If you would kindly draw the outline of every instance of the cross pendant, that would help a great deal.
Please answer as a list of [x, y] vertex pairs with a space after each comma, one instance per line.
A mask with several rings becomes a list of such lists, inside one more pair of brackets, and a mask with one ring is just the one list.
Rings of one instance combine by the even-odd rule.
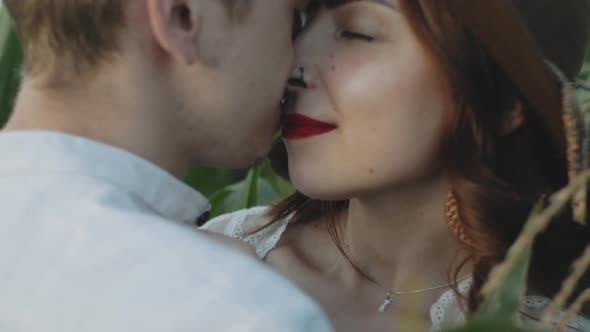
[[388, 292], [388, 294], [383, 303], [379, 308], [379, 312], [383, 313], [393, 302], [393, 301], [391, 297], [391, 293]]

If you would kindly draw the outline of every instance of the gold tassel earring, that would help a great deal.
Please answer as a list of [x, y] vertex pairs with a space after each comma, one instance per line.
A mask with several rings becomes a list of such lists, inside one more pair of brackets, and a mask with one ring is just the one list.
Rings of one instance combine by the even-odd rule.
[[472, 240], [466, 235], [464, 227], [460, 216], [458, 203], [454, 193], [451, 189], [447, 195], [445, 203], [445, 212], [446, 222], [453, 234], [463, 243], [469, 245], [473, 245]]

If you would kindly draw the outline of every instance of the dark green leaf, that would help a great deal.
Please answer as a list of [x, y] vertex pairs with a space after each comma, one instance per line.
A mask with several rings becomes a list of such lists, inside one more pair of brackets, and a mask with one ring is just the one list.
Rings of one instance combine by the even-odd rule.
[[217, 192], [221, 189], [243, 179], [247, 171], [241, 170], [220, 169], [201, 167], [197, 167], [192, 169], [191, 169], [185, 178], [185, 182], [205, 195], [205, 196], [209, 197]]
[[5, 124], [13, 108], [14, 100], [18, 90], [20, 75], [20, 69], [22, 62], [22, 52], [16, 35], [12, 26], [12, 23], [5, 9], [0, 4], [0, 127]]
[[526, 288], [526, 281], [530, 258], [532, 251], [530, 247], [518, 257], [518, 258], [510, 273], [502, 285], [485, 300], [479, 307], [476, 317], [487, 319], [492, 319], [500, 317], [507, 319], [508, 318], [515, 322], [517, 319], [523, 301]]
[[295, 190], [292, 184], [276, 174], [274, 172], [271, 167], [270, 162], [267, 160], [261, 164], [261, 177], [267, 180], [272, 186], [279, 197], [277, 198], [284, 198], [294, 193]]
[[[508, 267], [507, 262], [502, 263], [503, 268], [507, 268], [506, 273], [502, 275], [504, 280], [490, 280], [498, 284], [492, 289], [478, 309], [473, 319], [491, 321], [499, 319], [517, 322], [520, 310], [524, 301], [527, 285], [527, 277], [531, 258], [533, 241], [523, 242], [526, 243], [522, 250], [516, 250], [518, 239], [515, 244], [511, 247], [508, 253], [508, 257], [514, 258], [513, 264]], [[541, 200], [533, 209], [519, 237], [519, 240], [530, 231], [535, 229], [533, 222], [535, 216], [543, 210], [544, 204]], [[494, 277], [493, 271], [490, 277]]]

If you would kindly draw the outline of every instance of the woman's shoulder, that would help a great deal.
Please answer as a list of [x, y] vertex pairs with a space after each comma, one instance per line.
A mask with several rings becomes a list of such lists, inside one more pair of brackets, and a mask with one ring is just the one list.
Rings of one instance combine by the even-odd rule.
[[200, 229], [225, 235], [245, 242], [253, 246], [256, 250], [257, 254], [260, 259], [264, 259], [270, 250], [275, 247], [289, 224], [289, 219], [279, 220], [273, 223], [271, 218], [267, 214], [269, 207], [254, 207], [254, 208], [242, 210], [227, 214], [222, 215], [211, 220]]
[[[444, 326], [453, 326], [461, 323], [465, 321], [465, 315], [460, 304], [461, 299], [456, 294], [453, 290], [447, 290], [431, 308], [431, 315], [432, 325], [431, 332], [436, 332], [441, 331]], [[526, 295], [521, 308], [519, 318], [522, 325], [532, 327], [539, 326], [545, 310], [551, 303], [550, 299], [542, 296], [530, 295]], [[590, 319], [582, 315], [577, 315], [569, 321], [564, 331], [571, 332], [590, 332]], [[471, 278], [464, 280], [458, 285], [458, 289], [461, 294], [467, 295], [471, 286], [472, 282]]]
[[[524, 325], [536, 325], [542, 320], [545, 310], [551, 305], [552, 301], [551, 299], [541, 296], [531, 295], [526, 296], [520, 312], [520, 318]], [[582, 314], [578, 314], [568, 321], [567, 325], [564, 331], [571, 332], [583, 331], [584, 332], [590, 332], [590, 319]], [[559, 318], [565, 314], [563, 312], [557, 317]], [[555, 322], [558, 323], [559, 319]]]

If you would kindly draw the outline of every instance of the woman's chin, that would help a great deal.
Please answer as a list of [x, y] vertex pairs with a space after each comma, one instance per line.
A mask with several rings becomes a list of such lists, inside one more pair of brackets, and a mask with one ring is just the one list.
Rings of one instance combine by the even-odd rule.
[[291, 159], [289, 162], [289, 176], [292, 183], [297, 190], [307, 196], [313, 199], [330, 201], [350, 199], [352, 193], [358, 183], [351, 181], [351, 178], [340, 172], [334, 170], [334, 167], [326, 167], [329, 163], [322, 163], [317, 161], [295, 162]]
[[333, 201], [346, 200], [350, 199], [349, 191], [323, 179], [318, 179], [311, 177], [309, 177], [304, 180], [294, 178], [291, 175], [291, 180], [294, 186], [297, 191], [314, 200]]

